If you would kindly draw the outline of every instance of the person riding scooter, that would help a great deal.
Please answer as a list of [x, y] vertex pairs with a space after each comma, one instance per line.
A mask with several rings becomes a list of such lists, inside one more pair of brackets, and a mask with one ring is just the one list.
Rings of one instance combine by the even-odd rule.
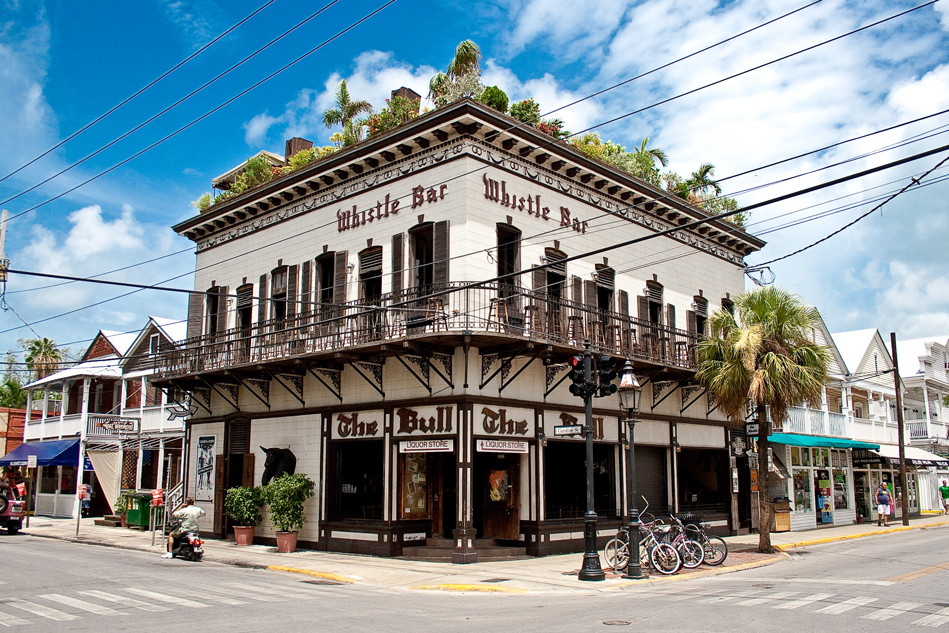
[[169, 534], [168, 539], [167, 552], [161, 557], [166, 558], [173, 558], [174, 544], [175, 540], [190, 531], [198, 532], [199, 528], [198, 520], [206, 515], [206, 511], [195, 505], [193, 497], [187, 497], [184, 502], [183, 506], [173, 512], [173, 516], [180, 520], [180, 525]]

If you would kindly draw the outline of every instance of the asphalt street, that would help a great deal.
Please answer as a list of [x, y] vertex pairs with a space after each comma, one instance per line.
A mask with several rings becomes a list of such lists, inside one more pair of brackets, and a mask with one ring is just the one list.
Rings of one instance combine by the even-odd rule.
[[500, 594], [473, 592], [449, 593], [335, 582], [329, 579], [218, 564], [210, 560], [197, 563], [162, 559], [151, 553], [32, 537], [0, 538], [0, 628], [35, 631], [158, 631], [163, 630], [227, 631], [231, 629], [269, 631], [461, 631], [484, 630], [533, 631], [579, 631], [648, 629], [652, 631], [815, 631], [949, 630], [949, 601], [945, 589], [949, 567], [949, 528], [932, 528], [892, 534], [885, 537], [836, 542], [799, 549], [778, 564], [729, 574], [619, 587], [612, 592], [568, 594], [550, 593]]

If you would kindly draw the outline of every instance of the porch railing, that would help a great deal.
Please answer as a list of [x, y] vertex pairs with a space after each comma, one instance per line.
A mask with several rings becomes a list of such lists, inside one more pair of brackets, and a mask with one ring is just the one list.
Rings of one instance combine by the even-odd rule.
[[677, 367], [694, 369], [697, 335], [593, 306], [507, 286], [484, 286], [473, 288], [461, 283], [452, 283], [442, 288], [424, 288], [395, 295], [387, 294], [341, 305], [304, 304], [302, 313], [188, 339], [176, 349], [156, 356], [157, 370], [164, 378], [217, 370], [248, 364], [255, 364], [395, 340], [446, 334], [495, 334], [582, 349], [584, 340], [589, 339], [594, 352], [632, 357]]

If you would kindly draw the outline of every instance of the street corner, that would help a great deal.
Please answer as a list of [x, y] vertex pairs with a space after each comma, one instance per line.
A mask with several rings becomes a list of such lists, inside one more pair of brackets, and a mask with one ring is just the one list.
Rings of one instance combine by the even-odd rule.
[[304, 575], [324, 580], [342, 584], [353, 584], [359, 582], [357, 579], [332, 573], [280, 565], [271, 565], [266, 567], [267, 570]]

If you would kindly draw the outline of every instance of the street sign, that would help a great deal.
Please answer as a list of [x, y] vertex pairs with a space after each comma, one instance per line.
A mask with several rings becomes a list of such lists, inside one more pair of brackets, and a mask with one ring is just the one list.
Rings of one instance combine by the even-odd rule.
[[750, 423], [745, 423], [745, 432], [746, 436], [757, 436], [759, 433], [759, 423], [755, 422]]
[[560, 425], [554, 427], [554, 435], [559, 437], [563, 436], [582, 435], [583, 431], [583, 425]]
[[37, 456], [35, 455], [28, 455], [27, 460], [27, 464], [28, 468], [36, 468], [37, 466]]

